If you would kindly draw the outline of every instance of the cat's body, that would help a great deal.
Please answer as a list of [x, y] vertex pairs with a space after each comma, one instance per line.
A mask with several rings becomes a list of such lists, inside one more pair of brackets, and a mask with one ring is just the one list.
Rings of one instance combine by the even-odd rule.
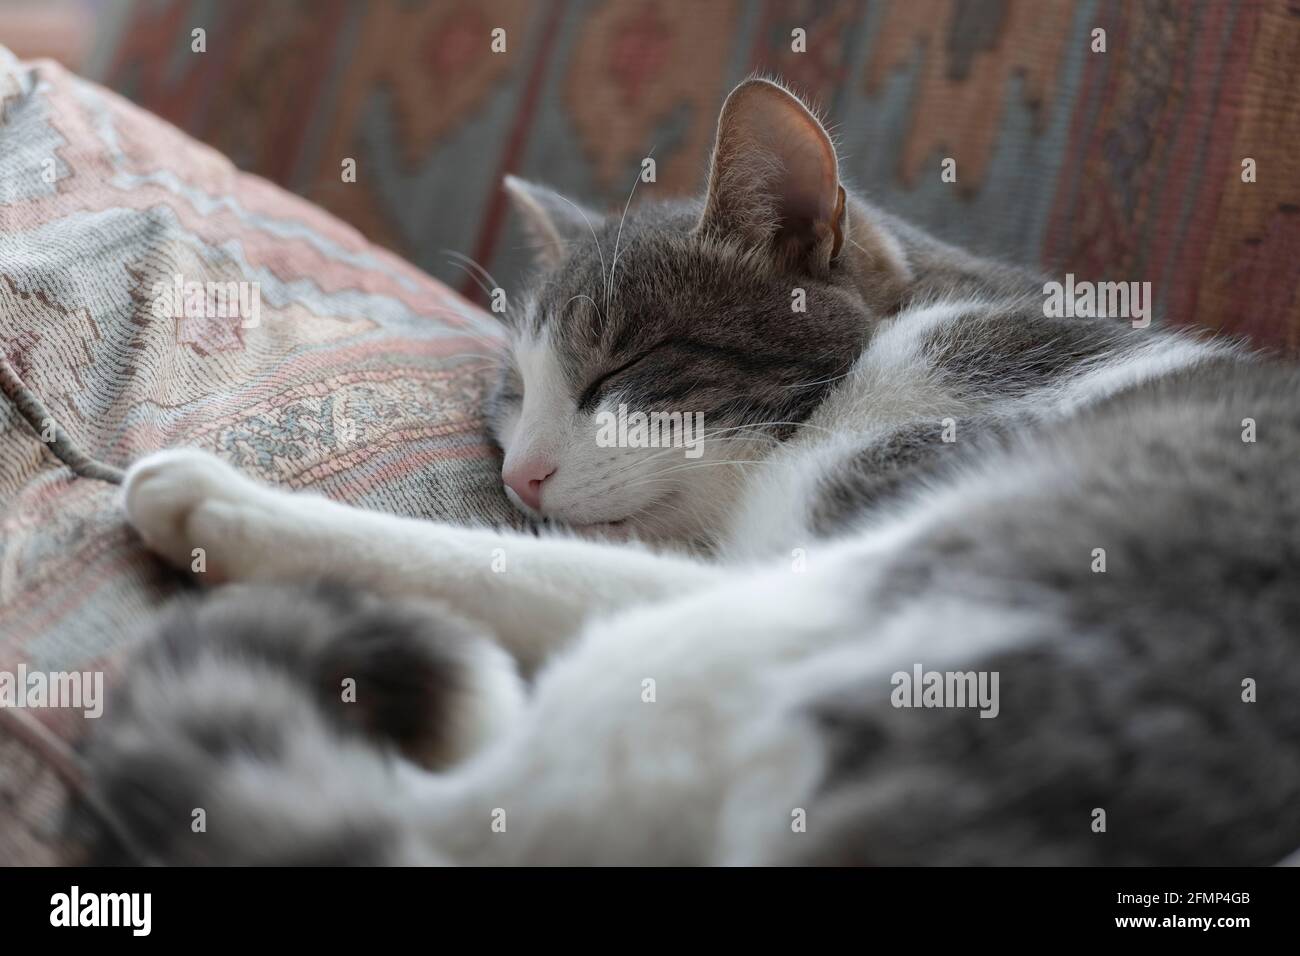
[[[327, 575], [398, 602], [338, 622], [385, 655], [339, 660], [336, 639], [306, 668], [282, 646], [307, 613], [283, 595], [228, 591], [225, 612], [182, 624], [208, 640], [193, 657], [154, 654], [135, 669], [86, 753], [100, 793], [117, 810], [136, 853], [181, 861], [422, 860], [474, 863], [943, 862], [1274, 863], [1300, 844], [1300, 373], [1230, 346], [1108, 320], [1046, 318], [1041, 279], [939, 244], [839, 190], [833, 151], [816, 121], [777, 86], [751, 81], [727, 101], [707, 199], [600, 222], [543, 189], [511, 183], [550, 261], [512, 326], [512, 351], [490, 411], [512, 497], [530, 511], [578, 526], [584, 537], [510, 535], [414, 522], [259, 487], [211, 458], [183, 450], [149, 457], [128, 475], [127, 514], [154, 550], [183, 567], [200, 546], [215, 576], [283, 584]], [[619, 405], [705, 415], [704, 454], [597, 446], [594, 416]], [[925, 671], [997, 674], [993, 707], [899, 707], [896, 675]], [[390, 689], [400, 660], [399, 701], [417, 699], [410, 685], [456, 699], [465, 733], [447, 741], [448, 705], [357, 718], [330, 695], [339, 674], [366, 673], [359, 695]], [[526, 696], [489, 645], [412, 625], [430, 598], [479, 623], [533, 681]], [[196, 801], [225, 828], [217, 841], [188, 832]], [[265, 670], [275, 672], [276, 702], [258, 703]], [[421, 772], [393, 748], [438, 769]], [[631, 532], [648, 545], [610, 542]]]

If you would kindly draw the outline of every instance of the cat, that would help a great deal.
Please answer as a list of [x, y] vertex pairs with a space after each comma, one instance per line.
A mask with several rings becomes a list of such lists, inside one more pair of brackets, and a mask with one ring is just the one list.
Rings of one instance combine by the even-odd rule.
[[[833, 143], [817, 115], [782, 84], [752, 77], [726, 97], [702, 200], [648, 203], [609, 218], [522, 179], [505, 182], [538, 250], [538, 275], [507, 320], [508, 342], [487, 411], [509, 498], [543, 528], [536, 535], [413, 521], [259, 485], [208, 454], [181, 448], [147, 455], [125, 477], [126, 519], [155, 553], [182, 569], [205, 548], [212, 596], [185, 602], [130, 665], [82, 752], [96, 813], [80, 820], [91, 859], [182, 863], [731, 864], [1272, 864], [1300, 846], [1300, 380], [1296, 367], [1228, 342], [1152, 324], [1046, 315], [1043, 277], [948, 246], [845, 189]], [[630, 413], [679, 415], [658, 448], [596, 440], [602, 420]], [[695, 414], [706, 424], [696, 459], [684, 454]]]

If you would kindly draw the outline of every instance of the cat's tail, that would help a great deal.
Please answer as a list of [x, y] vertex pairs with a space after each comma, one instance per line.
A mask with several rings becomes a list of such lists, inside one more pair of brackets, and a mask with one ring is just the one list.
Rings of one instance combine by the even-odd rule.
[[523, 685], [509, 656], [442, 608], [418, 602], [390, 601], [333, 586], [281, 587], [239, 585], [220, 589], [207, 598], [185, 600], [167, 616], [158, 635], [129, 660], [104, 715], [80, 745], [84, 793], [69, 808], [68, 834], [94, 864], [360, 864], [437, 862], [437, 855], [408, 824], [407, 794], [422, 768], [436, 769], [460, 761], [496, 736], [523, 706]]

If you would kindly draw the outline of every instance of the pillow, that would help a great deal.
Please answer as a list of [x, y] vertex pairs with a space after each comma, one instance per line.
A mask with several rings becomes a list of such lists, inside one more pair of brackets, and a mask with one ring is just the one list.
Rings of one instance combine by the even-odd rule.
[[[0, 47], [0, 672], [111, 670], [154, 609], [189, 584], [146, 552], [122, 520], [117, 487], [122, 469], [145, 452], [171, 446], [201, 446], [268, 482], [394, 513], [464, 523], [515, 524], [478, 411], [499, 336], [494, 322], [435, 281], [322, 211], [253, 176], [150, 114], [46, 61], [22, 63]], [[51, 813], [58, 803], [57, 740], [76, 737], [82, 711], [0, 708], [0, 801], [16, 812], [0, 814], [0, 864], [56, 860]]]

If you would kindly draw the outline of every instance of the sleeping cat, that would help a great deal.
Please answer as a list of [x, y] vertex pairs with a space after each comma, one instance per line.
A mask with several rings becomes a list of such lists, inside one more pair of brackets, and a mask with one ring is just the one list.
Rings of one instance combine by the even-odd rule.
[[[233, 583], [180, 608], [134, 663], [83, 750], [98, 821], [86, 837], [94, 858], [165, 862], [1212, 864], [1272, 864], [1300, 845], [1300, 381], [1296, 368], [1163, 327], [1045, 316], [1042, 278], [944, 245], [844, 190], [832, 142], [814, 114], [776, 83], [747, 80], [724, 103], [704, 200], [651, 204], [610, 219], [519, 179], [506, 183], [540, 250], [540, 273], [515, 310], [489, 415], [510, 499], [545, 527], [533, 536], [407, 520], [262, 486], [198, 450], [165, 450], [135, 464], [125, 482], [126, 517], [151, 549], [182, 569], [205, 548], [209, 579]], [[597, 439], [611, 415], [673, 415], [657, 447]], [[694, 420], [705, 423], [698, 458], [685, 455]]]

